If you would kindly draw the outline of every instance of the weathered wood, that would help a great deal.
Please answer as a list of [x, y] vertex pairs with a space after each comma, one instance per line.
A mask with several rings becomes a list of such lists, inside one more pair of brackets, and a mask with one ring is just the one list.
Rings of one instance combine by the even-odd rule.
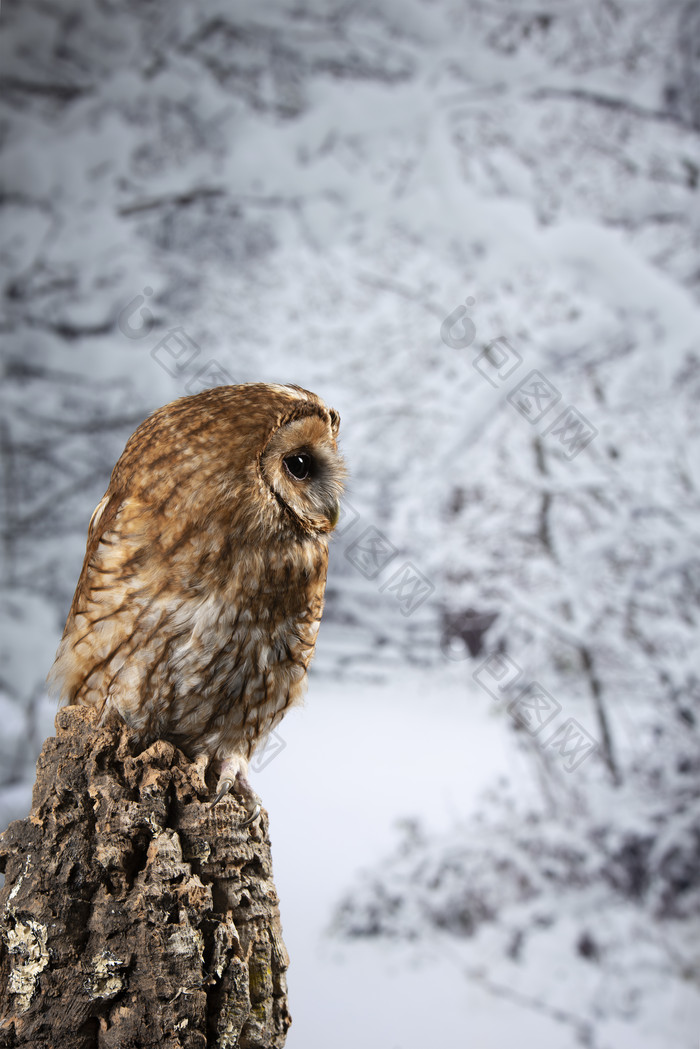
[[30, 817], [12, 823], [0, 838], [0, 868], [7, 875], [0, 897], [0, 1047], [55, 1047], [59, 1049], [205, 1049], [273, 1049], [283, 1046], [290, 1021], [286, 1000], [286, 956], [272, 876], [267, 814], [242, 829], [243, 807], [230, 796], [211, 808], [211, 784], [206, 787], [196, 766], [171, 744], [161, 741], [137, 754], [122, 723], [99, 726], [88, 707], [66, 707], [56, 717], [57, 736], [47, 740], [39, 759]]

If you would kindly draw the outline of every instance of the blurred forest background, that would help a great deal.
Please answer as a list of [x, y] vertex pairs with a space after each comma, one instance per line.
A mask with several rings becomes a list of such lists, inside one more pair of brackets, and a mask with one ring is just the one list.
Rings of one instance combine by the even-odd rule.
[[[129, 434], [157, 405], [212, 384], [255, 380], [299, 382], [337, 408], [352, 484], [333, 548], [327, 605], [304, 721], [288, 720], [258, 764], [260, 791], [271, 813], [283, 921], [292, 960], [290, 1046], [502, 1045], [516, 1031], [555, 1049], [696, 1048], [700, 1015], [700, 222], [700, 4], [657, 0], [545, 0], [271, 1], [263, 5], [4, 0], [0, 17], [1, 517], [0, 824], [27, 814], [38, 752], [56, 713], [44, 687], [83, 558], [87, 523]], [[314, 909], [302, 899], [309, 866], [298, 857], [310, 812], [328, 828], [336, 855]]]

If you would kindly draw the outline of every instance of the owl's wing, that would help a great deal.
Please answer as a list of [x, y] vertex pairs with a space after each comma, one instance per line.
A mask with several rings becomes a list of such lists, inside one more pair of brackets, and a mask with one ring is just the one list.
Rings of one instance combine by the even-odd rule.
[[47, 680], [51, 692], [59, 695], [62, 703], [88, 702], [95, 703], [102, 702], [101, 692], [115, 666], [114, 660], [133, 633], [135, 612], [130, 598], [134, 588], [133, 562], [135, 553], [139, 551], [141, 537], [133, 532], [139, 517], [138, 509], [128, 498], [121, 499], [108, 491], [96, 508], [89, 523], [86, 553], [61, 642]]
[[88, 527], [88, 545], [93, 538], [99, 525], [100, 520], [110, 500], [110, 494], [107, 492], [100, 501], [92, 514]]

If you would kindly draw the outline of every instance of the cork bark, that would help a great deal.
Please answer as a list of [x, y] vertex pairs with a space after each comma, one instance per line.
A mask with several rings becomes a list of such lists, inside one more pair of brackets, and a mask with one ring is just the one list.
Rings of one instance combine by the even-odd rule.
[[284, 1045], [288, 1026], [285, 971], [289, 962], [282, 939], [277, 897], [272, 878], [267, 813], [242, 829], [243, 807], [230, 796], [212, 808], [210, 787], [203, 783], [198, 768], [171, 744], [161, 741], [138, 754], [122, 724], [99, 726], [89, 708], [66, 707], [56, 716], [57, 735], [47, 740], [38, 762], [31, 814], [13, 823], [0, 837], [0, 869], [6, 873], [0, 896], [0, 1048], [84, 1049], [206, 1049], [275, 1049]]

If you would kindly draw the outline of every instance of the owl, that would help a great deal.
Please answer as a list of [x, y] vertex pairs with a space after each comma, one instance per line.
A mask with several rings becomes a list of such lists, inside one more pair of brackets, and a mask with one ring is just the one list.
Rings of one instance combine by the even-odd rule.
[[49, 681], [63, 703], [92, 705], [105, 717], [115, 712], [144, 746], [161, 737], [174, 743], [205, 769], [211, 761], [219, 775], [215, 804], [231, 789], [244, 797], [250, 823], [260, 809], [247, 777], [248, 763], [256, 747], [302, 697], [323, 608], [330, 534], [337, 523], [345, 469], [336, 444], [340, 417], [312, 393], [297, 386], [254, 383], [219, 387], [177, 400], [157, 410], [131, 435], [89, 524], [85, 559]]

